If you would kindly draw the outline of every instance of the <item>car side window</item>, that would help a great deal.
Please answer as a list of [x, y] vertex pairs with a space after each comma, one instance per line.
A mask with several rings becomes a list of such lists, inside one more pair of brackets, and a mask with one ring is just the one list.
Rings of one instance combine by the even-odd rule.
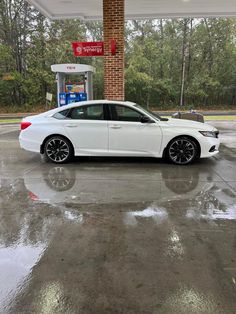
[[69, 116], [72, 119], [77, 119], [82, 120], [80, 119], [87, 120], [102, 120], [104, 119], [103, 104], [100, 104], [96, 105], [92, 105], [82, 106], [76, 107], [71, 109]]
[[53, 117], [60, 120], [65, 119], [67, 119], [68, 114], [69, 114], [70, 109], [65, 109], [67, 110], [63, 110], [54, 114]]
[[112, 120], [115, 121], [121, 121], [136, 122], [140, 122], [143, 115], [143, 114], [131, 108], [125, 106], [119, 105], [112, 105], [111, 108], [112, 116]]

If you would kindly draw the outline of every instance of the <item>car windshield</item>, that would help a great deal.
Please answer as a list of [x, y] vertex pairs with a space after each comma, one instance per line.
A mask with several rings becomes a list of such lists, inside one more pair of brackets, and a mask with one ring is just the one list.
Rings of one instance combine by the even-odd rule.
[[154, 118], [158, 118], [158, 120], [163, 121], [168, 121], [168, 120], [167, 118], [163, 118], [157, 114], [145, 108], [144, 108], [141, 106], [137, 104], [135, 104], [135, 107], [142, 109], [142, 110], [150, 115]]

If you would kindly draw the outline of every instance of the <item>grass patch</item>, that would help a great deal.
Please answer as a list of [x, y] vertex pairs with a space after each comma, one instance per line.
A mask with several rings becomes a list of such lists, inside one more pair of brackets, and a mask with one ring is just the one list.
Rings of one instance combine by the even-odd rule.
[[207, 120], [221, 120], [223, 121], [232, 120], [236, 121], [236, 115], [227, 115], [225, 116], [204, 116], [204, 119]]
[[0, 123], [4, 123], [2, 124], [7, 123], [20, 123], [22, 119], [0, 119]]

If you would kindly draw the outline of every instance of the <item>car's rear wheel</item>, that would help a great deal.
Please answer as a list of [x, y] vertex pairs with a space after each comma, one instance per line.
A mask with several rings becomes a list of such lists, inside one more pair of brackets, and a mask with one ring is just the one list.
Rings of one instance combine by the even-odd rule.
[[73, 149], [69, 141], [66, 139], [60, 136], [55, 136], [48, 139], [45, 144], [45, 150], [44, 148], [45, 155], [48, 160], [53, 162], [59, 164], [65, 163], [69, 161], [73, 154]]
[[169, 160], [173, 163], [181, 165], [185, 165], [190, 163], [194, 161], [198, 155], [198, 149], [197, 145], [195, 141], [187, 137], [182, 136], [177, 138], [176, 138], [171, 141], [167, 148], [167, 155]]

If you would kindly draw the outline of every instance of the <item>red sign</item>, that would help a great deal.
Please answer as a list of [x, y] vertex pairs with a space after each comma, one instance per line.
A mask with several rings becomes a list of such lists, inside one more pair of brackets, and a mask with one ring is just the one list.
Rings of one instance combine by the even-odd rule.
[[74, 51], [74, 56], [82, 57], [83, 56], [103, 56], [104, 54], [104, 46], [103, 42], [72, 42], [72, 46]]
[[110, 42], [111, 54], [114, 55], [116, 54], [116, 42], [113, 38]]

